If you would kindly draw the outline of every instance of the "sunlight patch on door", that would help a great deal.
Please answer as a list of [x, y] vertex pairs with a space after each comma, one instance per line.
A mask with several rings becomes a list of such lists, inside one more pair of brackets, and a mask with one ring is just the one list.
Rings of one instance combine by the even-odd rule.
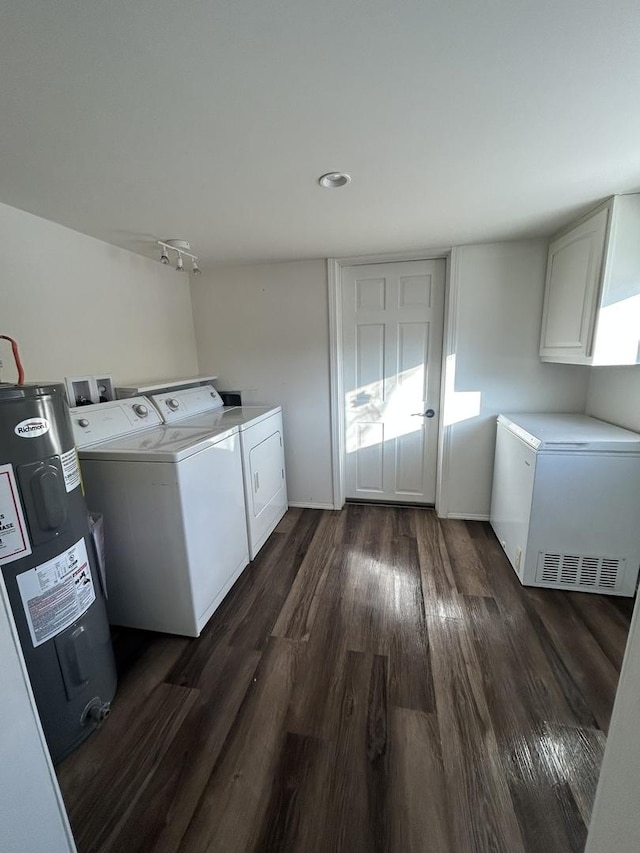
[[[424, 429], [424, 420], [421, 416], [425, 406], [424, 395], [424, 367], [419, 365], [402, 372], [394, 379], [386, 380], [386, 396], [382, 398], [381, 387], [383, 383], [377, 381], [359, 387], [345, 394], [346, 448], [348, 454]], [[384, 424], [384, 430], [380, 429], [380, 424]]]

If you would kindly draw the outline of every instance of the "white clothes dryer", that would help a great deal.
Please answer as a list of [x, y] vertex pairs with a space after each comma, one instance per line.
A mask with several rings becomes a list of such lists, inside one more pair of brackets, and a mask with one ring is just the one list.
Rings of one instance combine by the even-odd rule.
[[165, 422], [199, 430], [227, 428], [239, 429], [243, 469], [245, 506], [250, 559], [254, 559], [288, 508], [284, 453], [282, 411], [280, 406], [224, 406], [219, 394], [210, 384], [192, 388], [156, 394], [151, 399]]
[[183, 429], [176, 425], [163, 426], [160, 416], [145, 398], [133, 398], [71, 410], [89, 508], [104, 515], [108, 612], [112, 624], [197, 637], [249, 561], [245, 514], [240, 438], [238, 427], [222, 425], [215, 429]]

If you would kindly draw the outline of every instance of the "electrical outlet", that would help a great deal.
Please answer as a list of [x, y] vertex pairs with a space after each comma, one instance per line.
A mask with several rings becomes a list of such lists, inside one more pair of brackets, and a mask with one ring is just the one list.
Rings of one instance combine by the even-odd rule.
[[521, 567], [522, 549], [519, 545], [518, 547], [517, 545], [515, 553], [515, 568], [518, 572]]

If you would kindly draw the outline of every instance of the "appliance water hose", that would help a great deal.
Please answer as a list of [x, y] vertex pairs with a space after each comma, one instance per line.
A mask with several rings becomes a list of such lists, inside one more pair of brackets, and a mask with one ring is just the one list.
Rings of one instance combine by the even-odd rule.
[[6, 335], [0, 335], [0, 339], [8, 340], [11, 343], [13, 355], [17, 370], [18, 373], [17, 384], [20, 385], [24, 384], [24, 371], [20, 356], [18, 345], [15, 339]]

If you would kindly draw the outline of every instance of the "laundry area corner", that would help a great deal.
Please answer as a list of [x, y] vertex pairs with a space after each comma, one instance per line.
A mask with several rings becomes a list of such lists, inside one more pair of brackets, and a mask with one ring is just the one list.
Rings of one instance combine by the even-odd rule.
[[262, 2], [48, 3], [5, 3], [0, 38], [0, 853], [638, 853], [640, 639], [637, 593], [640, 576], [640, 109], [640, 3], [498, 2], [405, 3], [301, 0]]
[[[117, 701], [116, 671], [111, 638], [128, 629], [197, 638], [242, 572], [257, 555], [288, 508], [281, 406], [226, 405], [207, 375], [117, 387], [110, 375], [66, 377], [64, 383], [27, 383], [17, 342], [11, 338], [19, 382], [0, 384], [0, 432], [3, 440], [0, 464], [0, 563], [9, 637], [13, 637], [13, 650], [3, 667], [13, 666], [24, 681], [23, 700], [34, 712], [35, 729], [5, 748], [31, 753], [32, 768], [44, 781], [50, 815], [41, 825], [57, 821], [51, 850], [73, 849], [72, 835], [52, 771], [101, 726], [107, 726], [113, 701]], [[21, 836], [19, 810], [8, 824], [6, 838]]]

